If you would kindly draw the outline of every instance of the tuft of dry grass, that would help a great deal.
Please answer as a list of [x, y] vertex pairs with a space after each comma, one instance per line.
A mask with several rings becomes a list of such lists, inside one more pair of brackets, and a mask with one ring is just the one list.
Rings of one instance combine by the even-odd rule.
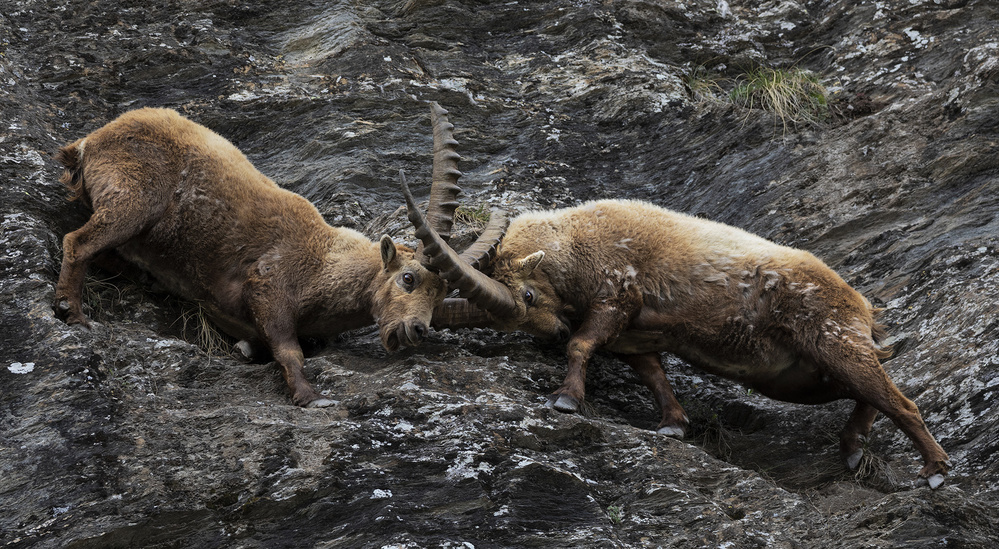
[[489, 206], [484, 202], [474, 207], [465, 206], [463, 205], [458, 207], [455, 212], [455, 220], [460, 223], [470, 226], [477, 232], [481, 232], [487, 225], [491, 214]]
[[203, 306], [199, 303], [186, 303], [181, 312], [181, 331], [185, 340], [195, 344], [211, 357], [230, 356], [235, 342], [232, 337], [222, 332], [209, 318]]
[[[141, 286], [130, 280], [128, 276], [116, 275], [102, 277], [88, 274], [85, 281], [82, 299], [89, 317], [98, 322], [111, 323], [130, 315], [136, 303], [153, 301]], [[174, 311], [180, 311], [177, 319], [181, 324], [181, 336], [184, 340], [197, 346], [211, 357], [229, 356], [235, 343], [235, 339], [221, 331], [209, 318], [202, 304], [190, 302], [170, 295], [163, 303]]]
[[819, 123], [829, 118], [829, 109], [826, 89], [812, 72], [801, 69], [774, 69], [761, 67], [740, 76], [728, 98], [737, 105], [751, 109], [762, 109], [775, 114], [775, 124], [779, 120], [785, 133], [792, 127]]
[[720, 102], [725, 95], [724, 89], [721, 84], [722, 78], [701, 65], [697, 65], [688, 68], [682, 75], [682, 80], [690, 97], [699, 103]]
[[87, 315], [100, 323], [115, 317], [126, 308], [128, 294], [136, 289], [135, 285], [116, 275], [100, 278], [95, 275], [88, 274], [85, 280], [82, 298], [83, 303], [88, 310]]
[[718, 414], [713, 414], [710, 419], [706, 424], [704, 431], [700, 436], [700, 445], [707, 451], [720, 459], [727, 461], [731, 460], [733, 454], [733, 450], [730, 443], [731, 431], [724, 426], [719, 418]]
[[895, 471], [887, 461], [873, 453], [869, 449], [865, 448], [864, 453], [859, 464], [854, 472], [854, 479], [858, 481], [863, 482], [877, 486], [883, 486], [889, 489], [899, 486], [901, 481]]

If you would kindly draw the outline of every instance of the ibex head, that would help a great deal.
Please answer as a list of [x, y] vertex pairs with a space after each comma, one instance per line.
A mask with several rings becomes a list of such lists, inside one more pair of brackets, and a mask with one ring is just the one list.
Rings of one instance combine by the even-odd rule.
[[544, 337], [564, 340], [568, 338], [571, 332], [570, 324], [566, 316], [566, 304], [556, 293], [544, 268], [545, 251], [538, 251], [525, 255], [513, 256], [502, 252], [495, 261], [492, 278], [508, 289], [515, 306], [515, 313], [504, 316], [502, 310], [493, 313], [497, 321], [497, 326], [506, 331], [520, 330]]
[[[380, 253], [383, 267], [375, 284], [375, 311], [383, 345], [390, 353], [402, 346], [419, 345], [427, 334], [434, 310], [444, 299], [447, 287], [423, 251], [422, 242], [416, 251], [404, 246], [397, 246], [387, 234], [380, 239]], [[433, 130], [433, 175], [426, 218], [437, 233], [449, 238], [460, 191], [457, 182], [462, 173], [456, 167], [460, 157], [455, 149], [457, 142], [453, 136], [453, 125], [448, 121], [447, 112], [435, 102], [431, 102], [431, 118]], [[405, 174], [400, 169], [400, 179], [405, 186]]]
[[444, 297], [446, 289], [445, 282], [418, 260], [413, 250], [403, 246], [397, 246], [388, 235], [383, 235], [379, 243], [383, 267], [375, 283], [374, 310], [382, 343], [386, 350], [393, 352], [402, 346], [416, 346], [426, 337], [434, 308], [440, 304]]
[[[404, 181], [403, 190], [409, 210], [409, 218], [416, 228], [416, 235], [421, 241], [430, 266], [439, 272], [452, 288], [457, 288], [465, 299], [448, 299], [435, 313], [435, 324], [449, 327], [472, 326], [489, 326], [506, 331], [522, 330], [546, 337], [567, 339], [571, 332], [564, 301], [556, 294], [542, 265], [546, 254], [542, 250], [526, 254], [513, 254], [508, 249], [497, 254], [500, 242], [504, 237], [508, 221], [503, 212], [493, 212], [489, 225], [480, 237], [477, 243], [460, 255], [450, 248], [447, 241], [433, 228], [419, 211]], [[491, 270], [492, 278], [483, 273], [487, 269]]]

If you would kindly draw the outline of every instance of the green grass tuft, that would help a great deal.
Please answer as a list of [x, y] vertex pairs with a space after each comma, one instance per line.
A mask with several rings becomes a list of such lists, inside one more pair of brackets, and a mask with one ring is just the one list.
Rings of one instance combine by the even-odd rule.
[[773, 112], [781, 123], [786, 134], [789, 127], [819, 123], [830, 117], [826, 89], [814, 74], [802, 69], [781, 69], [759, 68], [740, 77], [729, 95], [730, 100], [736, 104], [749, 109], [761, 109]]
[[472, 228], [477, 231], [484, 229], [488, 222], [491, 214], [489, 206], [484, 202], [474, 207], [464, 206], [459, 206], [455, 212], [455, 220]]

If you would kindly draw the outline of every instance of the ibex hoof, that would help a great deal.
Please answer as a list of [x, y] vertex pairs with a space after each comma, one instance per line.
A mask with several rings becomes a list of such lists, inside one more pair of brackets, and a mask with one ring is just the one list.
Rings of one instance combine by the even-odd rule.
[[79, 327], [89, 331], [91, 328], [91, 323], [89, 318], [82, 314], [77, 315], [72, 315], [66, 318], [65, 321], [66, 324], [72, 326], [79, 326]]
[[856, 470], [860, 463], [864, 453], [863, 449], [859, 449], [846, 457], [846, 464], [850, 470]]
[[929, 486], [933, 490], [937, 489], [943, 484], [945, 480], [945, 476], [942, 474], [934, 474], [927, 478], [921, 477], [917, 478], [915, 485], [916, 487]]
[[68, 299], [63, 298], [57, 301], [53, 307], [56, 317], [62, 320], [68, 325], [80, 325], [85, 328], [90, 328], [89, 320], [83, 313], [78, 310], [74, 310]]
[[330, 399], [321, 397], [308, 403], [306, 406], [308, 408], [323, 408], [333, 406], [339, 403], [338, 402]]
[[561, 412], [570, 413], [578, 412], [579, 408], [579, 402], [576, 398], [563, 394], [553, 395], [547, 400], [546, 407], [554, 409]]
[[931, 489], [936, 489], [944, 483], [945, 479], [944, 475], [940, 474], [935, 474], [928, 479], [928, 483]]
[[244, 360], [249, 362], [254, 360], [255, 356], [254, 350], [252, 345], [249, 341], [245, 340], [240, 340], [234, 345], [236, 352], [237, 350]]
[[659, 434], [674, 438], [681, 439], [685, 436], [685, 432], [683, 428], [678, 426], [665, 426], [658, 429], [657, 432]]

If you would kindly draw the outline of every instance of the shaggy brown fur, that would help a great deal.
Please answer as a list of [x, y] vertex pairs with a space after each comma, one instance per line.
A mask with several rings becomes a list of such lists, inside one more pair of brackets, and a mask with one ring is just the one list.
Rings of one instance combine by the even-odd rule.
[[811, 253], [778, 245], [736, 228], [676, 213], [641, 201], [595, 201], [575, 208], [526, 214], [512, 220], [494, 263], [492, 278], [510, 290], [513, 299], [504, 312], [493, 314], [496, 326], [507, 330], [520, 329], [544, 336], [568, 338], [568, 375], [549, 403], [562, 411], [576, 411], [583, 400], [586, 367], [593, 353], [600, 348], [615, 352], [632, 367], [653, 392], [662, 410], [659, 432], [682, 437], [688, 421], [662, 369], [659, 351], [668, 351], [709, 372], [732, 379], [778, 400], [814, 404], [847, 397], [857, 404], [841, 436], [841, 449], [852, 468], [861, 458], [863, 441], [879, 411], [885, 413], [913, 442], [926, 463], [918, 475], [938, 486], [948, 469], [948, 457], [928, 431], [915, 405], [890, 381], [879, 361], [891, 353], [877, 343], [882, 332], [869, 302]]
[[167, 109], [141, 109], [127, 113], [93, 133], [61, 149], [57, 157], [67, 168], [61, 180], [94, 211], [86, 225], [64, 237], [62, 267], [56, 288], [55, 313], [70, 324], [89, 324], [80, 302], [87, 265], [100, 252], [113, 249], [151, 273], [174, 294], [203, 303], [222, 330], [237, 338], [266, 344], [281, 367], [296, 405], [329, 405], [305, 379], [299, 337], [330, 335], [378, 322], [383, 345], [391, 351], [402, 345], [415, 345], [423, 339], [434, 307], [443, 299], [445, 283], [416, 260], [412, 249], [395, 245], [387, 235], [375, 243], [354, 230], [328, 226], [314, 206], [301, 196], [283, 189], [258, 171], [234, 145], [215, 133]]

